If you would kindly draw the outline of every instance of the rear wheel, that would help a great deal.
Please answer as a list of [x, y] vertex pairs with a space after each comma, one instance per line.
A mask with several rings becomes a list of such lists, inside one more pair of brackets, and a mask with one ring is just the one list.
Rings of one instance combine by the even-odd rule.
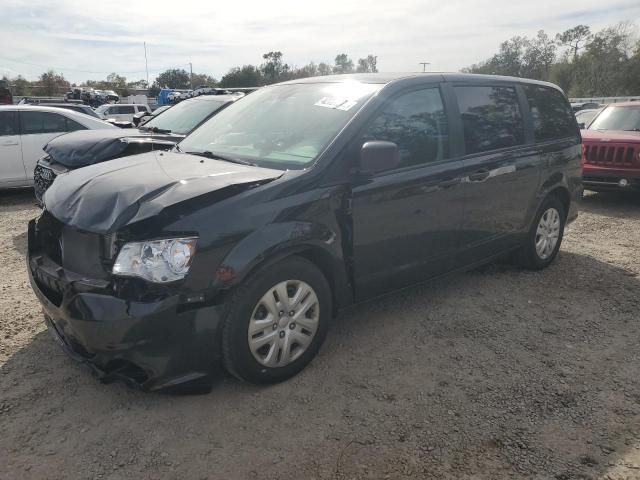
[[565, 207], [558, 197], [554, 195], [549, 195], [542, 204], [537, 213], [532, 227], [528, 234], [524, 244], [518, 253], [517, 258], [518, 263], [523, 267], [536, 270], [547, 267], [555, 258], [559, 250], [562, 241], [566, 219]]
[[262, 384], [283, 381], [298, 373], [314, 358], [325, 337], [332, 310], [330, 288], [322, 272], [310, 262], [300, 257], [291, 257], [281, 262], [264, 268], [249, 278], [233, 297], [225, 316], [222, 346], [225, 366], [230, 373], [245, 381]]

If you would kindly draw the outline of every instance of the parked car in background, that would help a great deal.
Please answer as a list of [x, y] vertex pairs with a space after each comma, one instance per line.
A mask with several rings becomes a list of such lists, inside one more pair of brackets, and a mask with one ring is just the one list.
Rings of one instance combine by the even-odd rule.
[[640, 189], [640, 102], [625, 102], [611, 104], [602, 110], [589, 125], [588, 129], [582, 130], [583, 144], [583, 181], [586, 188], [594, 191]]
[[71, 110], [45, 106], [26, 105], [0, 106], [0, 188], [6, 188], [28, 186], [33, 185], [34, 171], [37, 161], [43, 154], [43, 148], [50, 140], [64, 133], [82, 130], [107, 130], [116, 128], [106, 122]]
[[36, 201], [41, 204], [44, 193], [60, 174], [89, 165], [153, 150], [169, 150], [199, 125], [228, 105], [242, 97], [242, 95], [222, 95], [218, 96], [205, 96], [184, 101], [150, 120], [138, 129], [130, 129], [93, 132], [76, 132], [56, 138], [44, 147], [46, 154], [39, 159], [34, 172]]
[[602, 105], [596, 102], [579, 102], [577, 103], [571, 103], [572, 110], [575, 112], [586, 109], [598, 109], [602, 107]]
[[101, 119], [101, 118], [90, 106], [82, 104], [76, 103], [71, 103], [62, 102], [58, 103], [34, 104], [28, 104], [30, 105], [40, 105], [49, 107], [53, 107], [66, 109], [87, 115], [88, 115], [94, 118]]
[[8, 80], [0, 80], [0, 104], [7, 104], [9, 105], [13, 104], [13, 99]]
[[[576, 201], [581, 195], [581, 134], [564, 93], [552, 84], [515, 78], [456, 74], [365, 74], [302, 79], [262, 88], [228, 107], [196, 129], [171, 152], [153, 152], [94, 165], [61, 176], [45, 194], [45, 212], [28, 226], [28, 268], [32, 287], [44, 308], [46, 325], [67, 351], [99, 372], [105, 381], [123, 377], [145, 389], [158, 389], [191, 381], [207, 382], [221, 365], [238, 378], [255, 383], [280, 382], [298, 373], [315, 357], [326, 335], [332, 315], [348, 305], [446, 273], [471, 268], [513, 251], [522, 266], [538, 270], [551, 264], [560, 248], [565, 224], [577, 217]], [[173, 114], [180, 104], [155, 119]]]
[[587, 128], [595, 117], [600, 111], [602, 109], [585, 109], [579, 111], [575, 113], [576, 120], [580, 128]]
[[144, 112], [151, 113], [151, 110], [149, 106], [145, 104], [104, 104], [98, 107], [97, 107], [95, 111], [101, 119], [123, 122], [132, 122], [133, 118], [136, 113]]
[[171, 105], [166, 105], [157, 108], [151, 112], [146, 111], [142, 111], [135, 114], [133, 118], [132, 122], [134, 126], [138, 126], [145, 123], [154, 117], [158, 115], [171, 107]]

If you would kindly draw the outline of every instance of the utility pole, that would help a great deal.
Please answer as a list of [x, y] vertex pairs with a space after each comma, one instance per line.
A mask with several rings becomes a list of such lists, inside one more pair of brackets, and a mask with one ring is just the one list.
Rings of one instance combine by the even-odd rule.
[[431, 64], [429, 63], [431, 62], [420, 62], [419, 64], [423, 66], [423, 73], [426, 72], [426, 66]]
[[145, 63], [146, 71], [147, 91], [150, 87], [149, 82], [149, 77], [148, 64], [147, 57], [146, 42], [144, 42]]
[[190, 67], [190, 80], [191, 90], [193, 90], [193, 77], [192, 64], [191, 62], [189, 63]]

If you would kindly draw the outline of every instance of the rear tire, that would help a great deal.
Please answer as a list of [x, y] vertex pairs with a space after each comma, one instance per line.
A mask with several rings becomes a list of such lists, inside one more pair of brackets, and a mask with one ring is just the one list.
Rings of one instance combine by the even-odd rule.
[[231, 299], [225, 313], [222, 340], [222, 349], [225, 368], [233, 375], [242, 380], [258, 384], [268, 384], [281, 382], [297, 374], [308, 365], [317, 353], [326, 336], [332, 312], [332, 296], [328, 282], [320, 270], [311, 262], [300, 257], [291, 257], [279, 262], [262, 268], [245, 281]]
[[560, 248], [563, 237], [566, 220], [566, 213], [564, 205], [556, 195], [549, 195], [543, 202], [536, 214], [532, 227], [528, 233], [525, 242], [516, 255], [516, 262], [522, 267], [533, 270], [539, 270], [545, 268], [553, 262]]

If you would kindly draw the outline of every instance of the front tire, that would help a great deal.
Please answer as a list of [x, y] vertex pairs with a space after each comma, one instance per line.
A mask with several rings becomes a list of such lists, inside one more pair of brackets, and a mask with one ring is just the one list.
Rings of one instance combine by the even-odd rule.
[[233, 296], [225, 313], [222, 340], [222, 348], [225, 367], [232, 374], [240, 379], [251, 383], [266, 384], [281, 382], [299, 373], [314, 358], [325, 338], [332, 313], [332, 298], [329, 284], [320, 270], [312, 263], [302, 257], [290, 257], [281, 262], [266, 266], [247, 279]]
[[563, 236], [566, 219], [566, 214], [564, 205], [556, 195], [550, 195], [544, 200], [537, 213], [531, 229], [528, 233], [525, 242], [517, 254], [517, 263], [525, 268], [533, 270], [539, 270], [545, 268], [553, 262], [560, 248]]

